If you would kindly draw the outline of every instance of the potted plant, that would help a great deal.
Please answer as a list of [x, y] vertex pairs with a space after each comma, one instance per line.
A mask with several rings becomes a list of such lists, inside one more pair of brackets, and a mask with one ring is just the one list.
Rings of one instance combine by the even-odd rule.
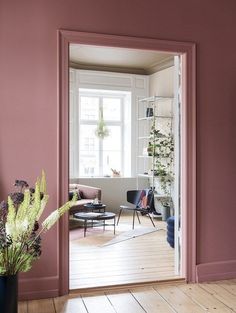
[[21, 180], [16, 180], [15, 184], [16, 192], [9, 194], [7, 201], [2, 201], [0, 205], [0, 313], [17, 313], [17, 276], [19, 272], [25, 272], [30, 270], [34, 261], [40, 257], [41, 253], [41, 234], [49, 230], [66, 211], [75, 204], [76, 198], [76, 194], [74, 194], [73, 199], [67, 202], [61, 207], [52, 212], [47, 218], [41, 221], [41, 216], [46, 206], [49, 197], [46, 192], [46, 182], [45, 173], [42, 171], [42, 176], [36, 180], [35, 188], [29, 188], [28, 182]]

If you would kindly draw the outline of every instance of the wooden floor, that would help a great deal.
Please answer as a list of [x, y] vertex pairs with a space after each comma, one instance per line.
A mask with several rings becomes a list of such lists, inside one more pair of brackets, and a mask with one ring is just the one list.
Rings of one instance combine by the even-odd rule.
[[139, 313], [143, 312], [154, 313], [190, 313], [213, 312], [225, 313], [230, 312], [236, 312], [236, 279], [234, 280], [222, 281], [213, 283], [195, 284], [175, 283], [177, 284], [155, 284], [151, 286], [121, 290], [114, 292], [102, 292], [90, 294], [81, 294], [51, 299], [30, 301], [19, 303], [19, 313], [110, 313]]
[[[91, 287], [107, 286], [150, 281], [159, 281], [178, 277], [174, 273], [174, 249], [169, 246], [166, 240], [166, 222], [158, 221], [155, 218], [155, 223], [159, 230], [155, 232], [127, 240], [108, 246], [103, 246], [103, 244], [114, 238], [112, 227], [108, 227], [104, 233], [101, 228], [96, 230], [96, 234], [92, 235], [90, 230], [85, 238], [76, 239], [70, 242], [70, 289], [81, 289]], [[117, 228], [117, 234], [121, 229], [132, 230], [132, 216], [122, 216], [119, 226]], [[141, 226], [137, 224], [135, 229], [139, 229], [139, 227], [147, 227], [153, 230], [154, 228], [147, 217], [143, 216], [141, 219]]]

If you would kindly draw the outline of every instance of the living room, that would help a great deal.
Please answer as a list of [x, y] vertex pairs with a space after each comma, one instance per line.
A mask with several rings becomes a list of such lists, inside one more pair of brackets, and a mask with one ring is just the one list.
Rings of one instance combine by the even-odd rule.
[[[86, 203], [93, 203], [96, 198], [106, 207], [106, 211], [114, 213], [118, 219], [115, 237], [112, 231], [103, 233], [103, 245], [108, 246], [108, 240], [112, 245], [120, 243], [119, 238], [113, 238], [121, 236], [121, 241], [129, 239], [131, 249], [131, 239], [140, 236], [146, 237], [146, 246], [154, 240], [165, 246], [164, 252], [159, 248], [158, 256], [170, 258], [170, 266], [161, 270], [163, 261], [159, 259], [159, 270], [157, 265], [148, 266], [150, 271], [144, 276], [145, 260], [141, 260], [138, 264], [130, 266], [134, 274], [127, 280], [128, 266], [117, 279], [113, 268], [113, 285], [143, 281], [153, 280], [153, 272], [157, 272], [155, 279], [160, 280], [181, 277], [180, 268], [180, 256], [175, 256], [173, 241], [170, 247], [167, 241], [167, 219], [177, 214], [178, 210], [174, 208], [174, 202], [178, 193], [179, 167], [178, 117], [176, 99], [180, 84], [178, 56], [152, 51], [70, 44], [70, 151], [70, 188], [71, 194], [76, 188], [81, 198], [76, 206], [70, 210], [71, 266], [71, 289], [110, 285], [105, 265], [99, 270], [100, 278], [96, 275], [91, 280], [91, 272], [93, 267], [99, 265], [89, 258], [90, 269], [80, 261], [86, 256], [85, 242], [88, 241], [87, 254], [91, 255], [91, 248], [95, 252], [93, 242], [101, 244], [101, 230], [92, 231], [86, 224], [86, 239], [78, 240], [84, 234], [84, 223], [76, 217], [81, 212], [92, 211]], [[119, 216], [121, 206], [131, 205], [126, 200], [127, 191], [142, 190], [153, 190], [153, 207], [150, 213], [152, 221], [146, 213], [133, 216], [133, 210], [126, 210]], [[157, 171], [160, 167], [167, 170], [171, 182], [160, 182]], [[147, 152], [148, 147], [154, 139], [156, 148], [152, 156], [152, 151]], [[152, 259], [153, 245], [149, 245], [146, 257]], [[142, 241], [139, 249], [132, 257], [136, 258], [144, 250]], [[152, 138], [154, 133], [154, 123], [158, 123], [155, 128], [160, 139]], [[90, 273], [85, 282], [82, 278], [87, 269]], [[156, 240], [152, 233], [155, 230], [159, 231]], [[101, 253], [101, 248], [96, 251], [95, 260]], [[163, 138], [171, 135], [169, 142]], [[166, 163], [167, 158], [171, 159], [172, 164]], [[161, 185], [165, 185], [167, 190], [163, 191]], [[147, 103], [141, 99], [152, 99]], [[75, 253], [79, 249], [80, 257]], [[81, 251], [80, 244], [83, 248], [83, 255]], [[177, 238], [175, 244], [179, 245]]]

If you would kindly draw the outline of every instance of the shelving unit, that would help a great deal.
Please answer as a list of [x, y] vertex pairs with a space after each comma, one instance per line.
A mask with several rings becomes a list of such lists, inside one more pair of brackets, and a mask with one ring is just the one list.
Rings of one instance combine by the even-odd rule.
[[154, 196], [158, 201], [163, 201], [163, 199], [170, 197], [171, 190], [166, 191], [166, 193], [160, 191], [161, 188], [157, 188], [157, 180], [157, 175], [160, 165], [163, 165], [163, 169], [168, 169], [172, 170], [172, 165], [173, 159], [171, 155], [174, 151], [170, 153], [163, 153], [164, 150], [160, 143], [169, 144], [171, 147], [171, 141], [173, 137], [172, 129], [173, 113], [173, 97], [166, 97], [154, 96], [152, 97], [139, 99], [138, 104], [138, 122], [137, 157], [137, 189], [140, 185], [144, 186], [144, 182], [140, 183], [140, 180], [146, 179], [146, 183], [147, 187], [155, 187]]

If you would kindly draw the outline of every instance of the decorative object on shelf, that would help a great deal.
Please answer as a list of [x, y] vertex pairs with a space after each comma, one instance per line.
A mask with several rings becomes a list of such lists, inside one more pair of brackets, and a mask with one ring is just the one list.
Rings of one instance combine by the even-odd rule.
[[115, 170], [117, 169], [112, 169], [111, 167], [112, 175], [112, 177], [120, 177], [121, 176], [120, 171]]
[[76, 199], [76, 195], [74, 195], [72, 200], [67, 202], [61, 207], [50, 214], [44, 221], [40, 222], [39, 221], [47, 203], [49, 197], [46, 193], [46, 179], [44, 171], [42, 171], [42, 176], [36, 180], [35, 188], [29, 188], [28, 182], [21, 180], [16, 180], [15, 184], [16, 192], [9, 194], [7, 201], [2, 201], [0, 205], [0, 313], [17, 313], [17, 276], [19, 272], [25, 272], [31, 269], [33, 261], [37, 260], [41, 254], [41, 235], [51, 228], [64, 213], [69, 210], [71, 206], [75, 205]]
[[153, 108], [151, 107], [147, 107], [146, 112], [146, 117], [152, 117], [153, 115]]
[[99, 119], [97, 127], [95, 130], [95, 134], [98, 138], [103, 139], [108, 136], [109, 136], [109, 130], [106, 125], [103, 117], [103, 111], [101, 107], [99, 110]]

